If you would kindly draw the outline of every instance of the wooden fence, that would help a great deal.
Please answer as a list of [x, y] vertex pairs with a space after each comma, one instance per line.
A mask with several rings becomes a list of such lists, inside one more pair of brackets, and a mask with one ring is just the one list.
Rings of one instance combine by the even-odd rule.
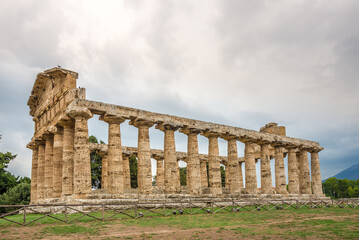
[[[0, 219], [19, 225], [25, 226], [38, 221], [44, 218], [51, 218], [57, 221], [68, 223], [74, 222], [86, 216], [94, 220], [103, 221], [110, 220], [120, 215], [126, 218], [141, 218], [147, 216], [157, 216], [182, 215], [205, 214], [211, 214], [246, 211], [251, 212], [306, 208], [310, 209], [323, 208], [357, 208], [359, 204], [359, 199], [319, 200], [274, 200], [246, 201], [234, 199], [233, 200], [221, 201], [212, 200], [198, 201], [193, 200], [183, 201], [170, 201], [166, 200], [162, 201], [142, 202], [127, 202], [112, 204], [49, 204], [27, 205], [0, 205], [0, 212], [11, 209], [11, 212], [0, 214]], [[22, 216], [20, 221], [10, 219], [13, 215]], [[36, 217], [29, 219], [31, 215]], [[70, 216], [76, 216], [71, 218]]]

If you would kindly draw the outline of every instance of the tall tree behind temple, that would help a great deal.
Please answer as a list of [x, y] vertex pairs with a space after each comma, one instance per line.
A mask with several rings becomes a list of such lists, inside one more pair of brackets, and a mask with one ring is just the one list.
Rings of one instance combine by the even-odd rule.
[[138, 187], [137, 178], [137, 160], [136, 156], [133, 155], [129, 157], [130, 172], [131, 188], [136, 188]]
[[[102, 156], [95, 151], [92, 151], [90, 154], [91, 166], [91, 180], [92, 188], [95, 189], [100, 189], [101, 187], [102, 167]], [[89, 142], [92, 143], [98, 143], [98, 141], [96, 137], [94, 136], [90, 136], [89, 138]], [[100, 140], [100, 144], [104, 144], [104, 142]]]

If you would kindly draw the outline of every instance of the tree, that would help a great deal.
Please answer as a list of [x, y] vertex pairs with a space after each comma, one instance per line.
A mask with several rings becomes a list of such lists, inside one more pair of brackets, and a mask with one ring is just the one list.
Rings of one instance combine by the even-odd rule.
[[[91, 182], [92, 188], [96, 189], [100, 189], [101, 188], [102, 168], [102, 156], [95, 151], [92, 151], [90, 154], [91, 168]], [[89, 142], [92, 143], [98, 143], [98, 141], [96, 137], [92, 135], [92, 136], [89, 137]], [[102, 141], [100, 141], [101, 144], [105, 143]]]
[[6, 170], [10, 161], [12, 161], [18, 155], [11, 155], [13, 154], [9, 152], [5, 153], [1, 153], [0, 151], [0, 194], [4, 194], [5, 192], [11, 188], [12, 188], [18, 184], [18, 181], [19, 177], [16, 177]]
[[180, 185], [182, 186], [187, 185], [187, 167], [179, 167], [180, 181]]
[[130, 172], [131, 188], [136, 188], [138, 187], [137, 178], [137, 160], [136, 156], [133, 155], [129, 157]]

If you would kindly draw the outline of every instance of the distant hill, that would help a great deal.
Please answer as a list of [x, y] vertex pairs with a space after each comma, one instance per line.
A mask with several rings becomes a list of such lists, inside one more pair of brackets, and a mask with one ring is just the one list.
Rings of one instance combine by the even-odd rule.
[[344, 179], [355, 180], [359, 179], [359, 164], [356, 164], [340, 172], [334, 176], [331, 176], [339, 179]]

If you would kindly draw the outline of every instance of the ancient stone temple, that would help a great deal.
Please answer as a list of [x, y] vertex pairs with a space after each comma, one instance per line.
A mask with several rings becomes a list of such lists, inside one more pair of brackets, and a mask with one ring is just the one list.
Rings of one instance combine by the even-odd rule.
[[[284, 127], [271, 122], [257, 131], [197, 120], [87, 100], [84, 88], [76, 88], [78, 73], [60, 68], [53, 68], [38, 74], [28, 101], [35, 128], [34, 135], [27, 147], [33, 150], [31, 180], [31, 203], [66, 202], [87, 199], [115, 199], [185, 197], [197, 198], [204, 197], [266, 198], [270, 197], [277, 198], [301, 197], [318, 198], [323, 196], [318, 153], [323, 149], [317, 142], [288, 137]], [[88, 119], [98, 114], [99, 120], [108, 123], [108, 144], [89, 144]], [[91, 189], [91, 172], [90, 151], [97, 151], [102, 157], [102, 191]], [[126, 120], [138, 130], [138, 147], [126, 147], [121, 144], [121, 126]], [[149, 128], [154, 127], [164, 133], [164, 150], [151, 149]], [[138, 189], [131, 189], [129, 159], [132, 155], [136, 156], [138, 165], [137, 179]], [[176, 151], [175, 134], [176, 130], [188, 136], [187, 153]], [[180, 186], [179, 163], [180, 159], [187, 163], [187, 186]], [[198, 134], [208, 137], [208, 154], [198, 154]], [[218, 143], [220, 137], [228, 142], [228, 156], [220, 156]], [[156, 186], [152, 186], [151, 158], [157, 160], [156, 170], [157, 182]], [[244, 157], [238, 157], [237, 146], [238, 141], [245, 144]], [[220, 166], [225, 164], [225, 187], [222, 188]], [[275, 164], [275, 184], [272, 183], [271, 159]], [[257, 177], [260, 177], [261, 187], [257, 187]], [[260, 166], [260, 176], [257, 176], [256, 167]], [[288, 171], [286, 178], [285, 161], [287, 161]], [[309, 168], [309, 152], [311, 164]], [[257, 160], [261, 163], [256, 165]]]

